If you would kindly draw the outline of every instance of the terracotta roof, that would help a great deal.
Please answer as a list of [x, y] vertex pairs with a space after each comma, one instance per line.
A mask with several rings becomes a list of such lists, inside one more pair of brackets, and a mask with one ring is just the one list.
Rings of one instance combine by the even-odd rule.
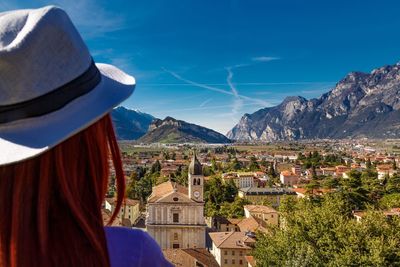
[[293, 176], [294, 174], [290, 171], [284, 170], [286, 171], [282, 171], [281, 174], [281, 175], [286, 176]]
[[257, 230], [261, 230], [262, 227], [258, 221], [252, 216], [248, 217], [250, 218], [245, 218], [240, 222], [238, 224], [239, 229], [240, 227], [240, 231], [244, 232], [247, 231], [256, 232]]
[[[139, 204], [139, 200], [129, 199], [131, 198], [125, 198], [123, 203], [125, 202], [126, 205], [134, 206], [138, 204]], [[107, 198], [105, 199], [109, 204], [114, 205], [116, 202], [116, 198]]]
[[252, 249], [246, 244], [250, 243], [254, 243], [256, 241], [252, 238], [247, 236], [245, 232], [216, 232], [212, 233], [208, 233], [213, 243], [219, 248], [227, 248], [248, 249]]
[[172, 181], [168, 181], [163, 183], [162, 183], [154, 187], [152, 193], [148, 199], [148, 202], [154, 202], [158, 200], [166, 195], [175, 191], [175, 189], [179, 192], [183, 194], [188, 195], [188, 189], [185, 187], [179, 184], [171, 182]]
[[125, 198], [124, 202], [122, 202], [126, 205], [133, 206], [139, 205], [140, 201], [139, 203], [139, 200], [132, 199], [128, 198]]
[[293, 190], [284, 188], [270, 188], [264, 187], [266, 188], [260, 187], [245, 187], [247, 188], [242, 188], [238, 190], [248, 195], [284, 195], [289, 194], [293, 195], [296, 194]]
[[250, 212], [267, 213], [276, 213], [277, 211], [273, 208], [268, 206], [260, 205], [246, 205], [245, 204], [244, 209], [246, 209]]
[[385, 164], [381, 164], [383, 165], [379, 165], [376, 167], [378, 171], [388, 171], [393, 169], [392, 166], [393, 165]]
[[223, 216], [215, 216], [214, 219], [215, 221], [220, 223], [221, 224], [231, 224], [236, 225], [243, 219], [233, 218], [227, 218]]
[[167, 259], [176, 266], [188, 267], [183, 265], [186, 264], [193, 259], [193, 266], [195, 266], [194, 260], [201, 263], [205, 267], [219, 267], [219, 266], [214, 257], [209, 253], [207, 249], [199, 248], [195, 249], [164, 249], [163, 252], [166, 259]]

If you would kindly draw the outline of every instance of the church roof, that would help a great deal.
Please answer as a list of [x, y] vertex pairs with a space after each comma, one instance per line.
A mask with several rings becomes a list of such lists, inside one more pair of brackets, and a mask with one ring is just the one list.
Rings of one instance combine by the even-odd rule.
[[202, 175], [202, 166], [198, 159], [197, 158], [196, 154], [194, 154], [191, 162], [189, 166], [189, 173], [193, 175]]
[[169, 181], [162, 183], [154, 187], [153, 188], [152, 194], [150, 196], [148, 200], [148, 202], [154, 202], [171, 193], [176, 191], [183, 194], [188, 195], [188, 189], [185, 187], [179, 184]]

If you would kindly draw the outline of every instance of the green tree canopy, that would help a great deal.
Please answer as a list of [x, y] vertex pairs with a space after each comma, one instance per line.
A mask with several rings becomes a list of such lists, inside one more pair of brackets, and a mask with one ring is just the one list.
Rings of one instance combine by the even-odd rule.
[[283, 220], [283, 228], [271, 227], [270, 232], [265, 234], [259, 233], [257, 238], [256, 247], [253, 253], [257, 261], [257, 266], [396, 266], [400, 264], [400, 221], [398, 217], [388, 220], [380, 212], [369, 211], [365, 217], [358, 223], [351, 215], [351, 204], [339, 194], [332, 194], [323, 198], [321, 202], [316, 203], [303, 198], [300, 202], [283, 203], [281, 209]]

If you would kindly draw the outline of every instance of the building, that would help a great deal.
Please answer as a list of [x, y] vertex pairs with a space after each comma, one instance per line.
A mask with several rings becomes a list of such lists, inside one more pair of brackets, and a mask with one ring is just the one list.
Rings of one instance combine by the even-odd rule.
[[248, 200], [254, 204], [263, 204], [267, 203], [273, 207], [279, 207], [282, 196], [296, 196], [296, 194], [293, 190], [284, 188], [272, 188], [252, 187], [240, 189], [239, 188], [238, 195], [240, 197]]
[[[393, 209], [387, 210], [382, 211], [383, 215], [387, 218], [389, 219], [395, 216], [400, 217], [400, 208], [391, 208]], [[363, 211], [353, 211], [353, 215], [357, 222], [361, 222], [361, 221], [367, 214], [367, 212]]]
[[241, 188], [250, 187], [254, 185], [254, 179], [256, 175], [255, 173], [251, 172], [231, 172], [227, 173], [224, 173], [222, 176], [224, 182], [226, 182], [231, 179], [232, 179], [235, 184], [237, 188]]
[[249, 255], [255, 242], [254, 234], [243, 232], [215, 232], [209, 234], [212, 242], [212, 248], [211, 253], [221, 267], [226, 267], [247, 266], [247, 262], [245, 256]]
[[378, 179], [382, 180], [387, 176], [391, 177], [395, 174], [398, 173], [396, 172], [398, 171], [393, 169], [393, 165], [389, 164], [381, 164], [376, 167], [378, 175]]
[[244, 207], [245, 217], [248, 218], [251, 216], [255, 218], [261, 219], [261, 220], [267, 224], [274, 225], [278, 225], [279, 223], [279, 213], [274, 208], [262, 205], [245, 205]]
[[171, 262], [174, 266], [191, 267], [219, 267], [219, 266], [212, 254], [206, 249], [202, 248], [200, 249], [163, 249], [163, 253], [166, 259]]
[[350, 171], [351, 169], [352, 168], [342, 165], [338, 165], [340, 166], [336, 166], [335, 169], [335, 175], [338, 177], [342, 177], [343, 175], [344, 174]]
[[301, 166], [296, 164], [296, 166], [295, 164], [292, 168], [292, 173], [297, 176], [301, 176]]
[[300, 178], [301, 177], [297, 175], [290, 171], [282, 171], [280, 174], [280, 180], [281, 184], [285, 185], [292, 186], [298, 183]]
[[263, 232], [267, 232], [267, 230], [265, 227], [265, 222], [258, 218], [256, 218], [250, 215], [249, 217], [241, 219], [241, 220], [238, 224], [239, 232], [250, 232], [254, 233], [259, 231]]
[[[116, 219], [119, 223], [120, 225], [128, 227], [132, 227], [137, 221], [140, 216], [139, 202], [140, 201], [127, 198], [125, 198], [119, 213]], [[114, 198], [106, 198], [104, 203], [104, 207], [106, 211], [107, 211], [111, 214], [114, 212], [116, 203], [116, 199]]]
[[335, 175], [336, 168], [334, 167], [320, 167], [320, 171], [322, 172], [321, 174], [326, 176], [330, 176]]
[[155, 239], [162, 249], [195, 248], [205, 248], [205, 233], [206, 227], [204, 215], [204, 207], [203, 194], [204, 178], [202, 172], [202, 166], [195, 155], [189, 166], [188, 188], [178, 184], [168, 181], [154, 187], [152, 193], [148, 199], [147, 210], [146, 227], [149, 234]]
[[310, 195], [315, 196], [322, 196], [325, 194], [334, 191], [331, 189], [319, 188], [307, 190], [306, 188], [300, 187], [296, 187], [298, 188], [293, 188], [293, 191], [296, 192], [298, 198], [304, 198], [310, 196]]
[[239, 231], [238, 223], [243, 219], [235, 218], [228, 218], [221, 216], [215, 216], [217, 217], [213, 217], [213, 222], [212, 227], [216, 230], [220, 232], [226, 232], [235, 231]]

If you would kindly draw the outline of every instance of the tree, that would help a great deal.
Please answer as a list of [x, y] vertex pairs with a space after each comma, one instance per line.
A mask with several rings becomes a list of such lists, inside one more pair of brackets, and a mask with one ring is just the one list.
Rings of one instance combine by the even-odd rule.
[[260, 169], [260, 167], [255, 156], [253, 156], [250, 158], [250, 162], [249, 169], [251, 171], [259, 171]]
[[235, 156], [231, 162], [230, 167], [231, 170], [236, 171], [240, 170], [242, 167], [241, 163], [240, 163], [236, 157]]
[[150, 195], [152, 191], [152, 186], [154, 185], [153, 178], [152, 174], [148, 173], [145, 176], [139, 180], [134, 179], [130, 179], [128, 185], [127, 183], [126, 192], [127, 197], [131, 198], [132, 199], [139, 199], [141, 203], [142, 204], [146, 203], [147, 199]]
[[323, 182], [323, 188], [332, 189], [337, 188], [339, 184], [339, 183], [338, 179], [331, 177], [333, 176], [329, 176], [325, 178]]
[[390, 194], [387, 194], [382, 197], [379, 201], [379, 207], [383, 208], [384, 209], [396, 208], [400, 207], [400, 193], [394, 193]]
[[[205, 211], [207, 216], [226, 215], [232, 211], [236, 208], [227, 208], [235, 201], [237, 194], [238, 190], [232, 179], [228, 180], [225, 184], [222, 180], [220, 176], [214, 175], [210, 179], [205, 185], [205, 198], [206, 204]], [[237, 202], [235, 205], [239, 205]], [[235, 214], [239, 214], [236, 212], [235, 210]]]
[[314, 190], [318, 189], [320, 186], [318, 181], [317, 180], [313, 180], [305, 186], [306, 190], [307, 193], [312, 195], [314, 194]]
[[203, 166], [203, 175], [206, 176], [210, 176], [215, 174], [214, 170], [210, 167], [208, 166]]
[[361, 173], [355, 170], [351, 170], [348, 174], [349, 178], [343, 179], [341, 181], [341, 186], [343, 190], [340, 192], [343, 198], [344, 198], [351, 204], [353, 209], [363, 209], [368, 202], [369, 204], [368, 191], [366, 188], [362, 187]]
[[150, 171], [150, 173], [153, 173], [160, 172], [161, 168], [161, 165], [159, 161], [160, 160], [156, 160], [152, 165]]
[[224, 186], [224, 192], [225, 196], [224, 197], [225, 201], [231, 202], [234, 201], [235, 198], [238, 192], [238, 190], [233, 180], [234, 179], [229, 179], [227, 183]]
[[399, 174], [395, 174], [390, 177], [388, 177], [387, 182], [385, 188], [387, 193], [400, 193], [400, 176]]
[[270, 226], [269, 233], [258, 233], [256, 246], [253, 252], [258, 266], [377, 266], [396, 266], [400, 264], [400, 255], [397, 250], [400, 245], [400, 219], [396, 217], [389, 221], [380, 212], [369, 211], [360, 223], [352, 217], [350, 204], [338, 194], [329, 194], [321, 202], [317, 203], [304, 199], [297, 202], [283, 203], [281, 213], [284, 223], [283, 227]]
[[174, 178], [174, 181], [181, 185], [186, 186], [188, 185], [188, 167], [186, 166], [183, 167], [179, 166]]
[[372, 164], [370, 158], [368, 158], [366, 162], [366, 167], [367, 169], [371, 169], [372, 168]]
[[236, 197], [233, 202], [229, 202], [227, 201], [222, 204], [220, 210], [219, 215], [229, 218], [240, 218], [244, 216], [244, 205], [247, 205], [251, 203], [247, 200], [239, 197]]
[[131, 176], [130, 177], [129, 182], [126, 187], [126, 195], [128, 198], [135, 199], [137, 197], [136, 194], [135, 190], [136, 184], [137, 181], [135, 176], [137, 176], [138, 175], [132, 175], [137, 173], [136, 172], [132, 172]]
[[273, 162], [271, 162], [271, 163], [268, 170], [268, 175], [273, 178], [277, 177], [277, 174], [275, 170]]

